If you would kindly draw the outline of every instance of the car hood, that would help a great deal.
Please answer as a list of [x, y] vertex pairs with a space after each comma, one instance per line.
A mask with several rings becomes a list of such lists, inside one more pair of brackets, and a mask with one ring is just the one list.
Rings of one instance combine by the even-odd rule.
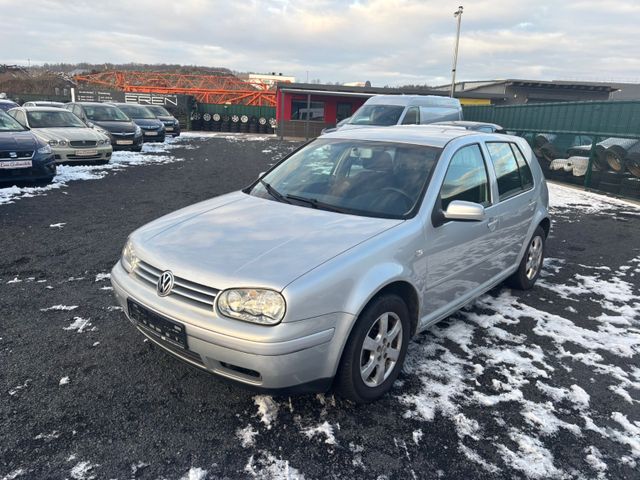
[[86, 127], [88, 128], [36, 128], [32, 129], [33, 133], [46, 142], [50, 140], [57, 140], [64, 139], [68, 141], [81, 141], [92, 140], [96, 141], [104, 139], [104, 136], [94, 129]]
[[107, 121], [91, 121], [91, 122], [107, 131], [111, 133], [135, 133], [135, 125], [133, 122]]
[[157, 117], [160, 121], [165, 122], [174, 122], [176, 121], [175, 117], [171, 116], [159, 116]]
[[143, 128], [159, 128], [163, 126], [163, 124], [160, 120], [156, 119], [138, 119], [136, 118], [132, 120], [139, 126]]
[[20, 151], [31, 150], [35, 150], [38, 146], [38, 141], [35, 135], [29, 131], [21, 131], [17, 132], [0, 132], [0, 150]]
[[218, 289], [242, 286], [264, 287], [280, 290], [295, 279], [328, 260], [382, 232], [400, 224], [402, 220], [372, 218], [349, 215], [281, 203], [251, 196], [242, 192], [234, 192], [167, 215], [137, 230], [131, 237], [135, 253], [144, 261], [161, 270], [170, 270], [177, 276]]

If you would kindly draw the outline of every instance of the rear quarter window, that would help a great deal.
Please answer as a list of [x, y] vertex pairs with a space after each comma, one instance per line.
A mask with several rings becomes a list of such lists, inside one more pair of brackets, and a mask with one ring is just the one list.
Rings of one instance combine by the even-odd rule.
[[522, 153], [516, 145], [510, 142], [487, 142], [486, 145], [488, 151], [496, 174], [500, 201], [505, 200], [533, 187], [533, 180], [531, 171]]

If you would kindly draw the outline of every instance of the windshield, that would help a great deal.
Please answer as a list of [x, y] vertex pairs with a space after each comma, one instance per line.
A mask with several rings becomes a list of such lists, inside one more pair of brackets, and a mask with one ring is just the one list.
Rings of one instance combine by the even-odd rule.
[[87, 127], [77, 116], [70, 112], [62, 109], [59, 111], [27, 111], [27, 116], [29, 124], [32, 128], [85, 128]]
[[2, 110], [0, 110], [0, 132], [6, 132], [23, 131], [27, 129], [23, 126], [16, 120], [7, 114]]
[[367, 125], [388, 126], [397, 124], [405, 107], [397, 105], [363, 105], [351, 118], [348, 123], [351, 125]]
[[358, 140], [318, 139], [297, 152], [266, 175], [247, 192], [253, 195], [303, 206], [366, 216], [393, 218], [406, 218], [415, 208], [440, 153], [440, 148], [385, 142]]
[[156, 119], [156, 117], [148, 108], [136, 105], [123, 105], [119, 107], [121, 111], [131, 118], [142, 119]]
[[115, 107], [106, 105], [85, 105], [84, 108], [87, 118], [94, 121], [118, 121], [127, 122], [131, 120], [119, 109]]
[[164, 107], [157, 105], [153, 105], [155, 106], [148, 106], [144, 107], [146, 108], [152, 112], [157, 116], [172, 116]]

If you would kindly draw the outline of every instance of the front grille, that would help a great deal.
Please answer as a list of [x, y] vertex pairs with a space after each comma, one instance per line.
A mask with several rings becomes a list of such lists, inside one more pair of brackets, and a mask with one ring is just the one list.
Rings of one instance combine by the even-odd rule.
[[7, 159], [11, 160], [24, 159], [29, 159], [33, 157], [34, 151], [0, 151], [0, 159]]
[[92, 156], [84, 155], [80, 155], [70, 154], [66, 156], [68, 159], [79, 160], [92, 160], [99, 159], [101, 158], [101, 154], [91, 155]]
[[70, 144], [71, 147], [79, 148], [88, 147], [95, 147], [98, 143], [94, 140], [83, 140], [81, 141], [71, 141]]
[[129, 137], [133, 137], [134, 135], [134, 133], [118, 132], [112, 132], [111, 135], [124, 138]]
[[[169, 296], [198, 307], [212, 311], [214, 303], [219, 290], [207, 286], [192, 282], [176, 276], [174, 279], [174, 285]], [[163, 271], [145, 262], [139, 261], [135, 269], [135, 273], [138, 278], [155, 290], [157, 285], [158, 280]]]

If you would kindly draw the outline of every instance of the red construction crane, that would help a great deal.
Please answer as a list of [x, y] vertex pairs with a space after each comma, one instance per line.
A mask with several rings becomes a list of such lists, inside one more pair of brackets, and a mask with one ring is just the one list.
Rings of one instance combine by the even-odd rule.
[[201, 103], [265, 106], [276, 106], [275, 90], [268, 84], [259, 80], [243, 80], [235, 76], [226, 74], [216, 75], [181, 74], [171, 73], [132, 71], [106, 71], [97, 73], [74, 76], [76, 81], [123, 90], [124, 92], [178, 94], [192, 95]]

